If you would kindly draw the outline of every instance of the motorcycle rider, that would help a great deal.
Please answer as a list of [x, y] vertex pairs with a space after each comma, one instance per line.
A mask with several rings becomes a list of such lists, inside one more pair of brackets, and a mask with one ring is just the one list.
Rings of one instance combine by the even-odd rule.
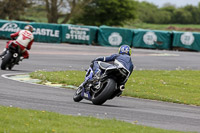
[[12, 39], [16, 37], [17, 37], [16, 40], [12, 40], [8, 41], [4, 50], [0, 56], [1, 57], [3, 57], [6, 53], [7, 49], [8, 51], [9, 44], [13, 42], [18, 45], [19, 45], [22, 52], [22, 56], [24, 56], [20, 59], [22, 60], [24, 57], [24, 59], [28, 59], [29, 58], [29, 54], [27, 50], [30, 50], [34, 40], [33, 31], [33, 27], [30, 25], [26, 25], [24, 28], [24, 30], [21, 30], [15, 33], [12, 33], [10, 36]]
[[[122, 45], [119, 49], [119, 50], [118, 54], [112, 54], [111, 56], [105, 57], [99, 57], [92, 61], [92, 68], [94, 72], [94, 76], [98, 77], [102, 74], [101, 73], [99, 66], [98, 61], [109, 62], [113, 61], [114, 63], [112, 64], [117, 65], [123, 65], [128, 71], [129, 69], [130, 75], [128, 76], [130, 76], [133, 70], [134, 66], [131, 59], [131, 48], [127, 45]], [[126, 81], [121, 85], [121, 89], [122, 89], [126, 88], [124, 86], [126, 82]], [[81, 85], [80, 87], [84, 86], [84, 84], [88, 81], [84, 81]]]

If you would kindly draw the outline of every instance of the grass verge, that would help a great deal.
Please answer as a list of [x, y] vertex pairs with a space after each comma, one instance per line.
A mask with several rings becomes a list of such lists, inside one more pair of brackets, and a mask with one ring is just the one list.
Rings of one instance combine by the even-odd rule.
[[120, 121], [114, 119], [112, 120], [104, 119], [99, 119], [92, 117], [74, 116], [66, 115], [62, 115], [57, 113], [42, 111], [28, 110], [17, 108], [0, 106], [0, 132], [5, 133], [21, 133], [25, 132], [32, 133], [134, 133], [132, 132], [141, 133], [178, 133], [178, 131], [172, 131], [160, 129], [153, 128], [129, 123]]
[[[134, 71], [130, 77], [125, 87], [126, 87], [125, 91], [123, 93], [124, 96], [127, 96], [141, 98], [171, 102], [187, 104], [200, 106], [200, 71], [186, 70], [177, 70], [171, 71], [163, 70], [159, 71], [153, 70], [144, 70], [140, 71]], [[82, 83], [84, 79], [85, 73], [84, 71], [60, 71], [54, 72], [38, 71], [30, 74], [32, 78], [40, 79], [43, 82], [49, 81], [53, 83], [60, 83], [66, 85], [73, 85], [78, 86]]]

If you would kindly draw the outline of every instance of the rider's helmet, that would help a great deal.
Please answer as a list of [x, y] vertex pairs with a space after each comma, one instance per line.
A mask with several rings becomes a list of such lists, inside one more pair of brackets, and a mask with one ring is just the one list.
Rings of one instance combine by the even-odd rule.
[[24, 29], [29, 31], [32, 32], [33, 32], [33, 26], [29, 25], [26, 25], [24, 28]]
[[127, 45], [122, 45], [119, 49], [119, 54], [126, 54], [130, 56], [131, 56], [131, 48]]

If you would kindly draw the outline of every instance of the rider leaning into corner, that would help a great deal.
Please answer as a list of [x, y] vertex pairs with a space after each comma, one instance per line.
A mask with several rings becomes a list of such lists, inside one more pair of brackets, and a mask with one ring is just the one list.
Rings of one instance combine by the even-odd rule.
[[26, 25], [24, 28], [24, 30], [21, 30], [15, 33], [13, 33], [9, 36], [13, 39], [14, 38], [16, 38], [16, 40], [12, 40], [8, 41], [4, 50], [0, 56], [1, 57], [3, 57], [5, 55], [8, 48], [9, 44], [13, 42], [18, 45], [19, 45], [22, 52], [22, 56], [24, 56], [20, 59], [22, 60], [24, 57], [24, 59], [28, 59], [29, 58], [29, 54], [27, 50], [30, 50], [34, 40], [34, 37], [32, 31], [33, 33], [33, 27], [30, 25]]
[[[130, 76], [133, 70], [134, 66], [131, 59], [131, 48], [127, 45], [122, 45], [119, 49], [119, 50], [118, 54], [112, 54], [111, 56], [105, 57], [99, 57], [92, 61], [92, 68], [94, 72], [94, 76], [100, 77], [101, 73], [99, 66], [98, 61], [109, 62], [113, 62], [114, 65], [123, 65], [126, 69], [130, 71]], [[124, 90], [125, 87], [124, 86], [126, 82], [125, 80], [125, 82], [121, 84], [121, 86]], [[88, 81], [84, 81], [81, 85], [80, 87], [84, 86], [84, 84]]]

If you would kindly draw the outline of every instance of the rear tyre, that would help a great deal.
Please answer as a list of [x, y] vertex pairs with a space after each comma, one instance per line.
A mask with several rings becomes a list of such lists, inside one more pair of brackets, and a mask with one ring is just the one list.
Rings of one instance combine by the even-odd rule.
[[2, 71], [3, 69], [4, 71], [10, 62], [12, 58], [12, 54], [10, 53], [9, 53], [5, 55], [2, 61], [1, 67]]
[[100, 88], [98, 92], [95, 93], [92, 97], [92, 103], [96, 105], [101, 105], [107, 101], [112, 95], [113, 94], [115, 89], [116, 83], [113, 79], [110, 79], [106, 80], [103, 84], [102, 88]]
[[79, 102], [83, 99], [81, 95], [82, 91], [82, 88], [80, 86], [76, 91], [73, 97], [73, 99], [75, 102]]
[[8, 69], [11, 70], [14, 66], [12, 63], [9, 67], [8, 65]]

